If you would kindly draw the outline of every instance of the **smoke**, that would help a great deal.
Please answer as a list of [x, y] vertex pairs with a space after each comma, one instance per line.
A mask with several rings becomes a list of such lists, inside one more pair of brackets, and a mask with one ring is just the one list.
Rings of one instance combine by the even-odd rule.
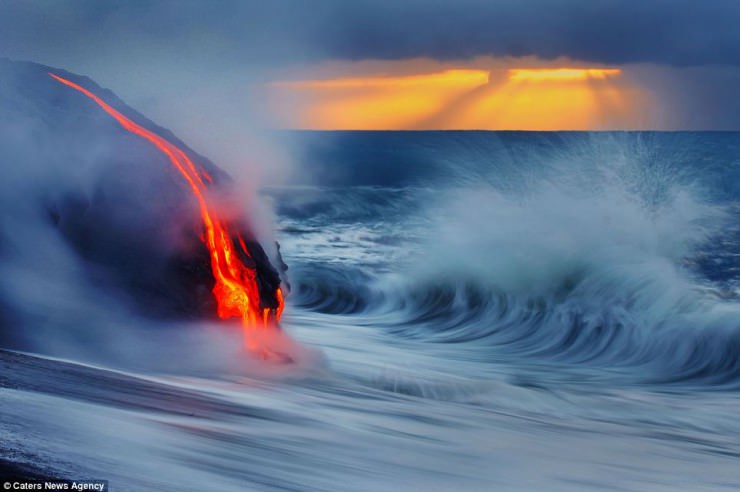
[[[228, 335], [203, 335], [199, 323], [172, 321], [198, 318], [213, 312], [212, 277], [208, 255], [199, 241], [200, 218], [185, 183], [160, 151], [148, 142], [128, 132], [90, 100], [49, 77], [47, 67], [32, 64], [1, 61], [0, 109], [5, 116], [0, 127], [0, 299], [3, 309], [2, 338], [5, 346], [88, 360], [144, 364], [176, 367], [188, 359], [187, 371], [224, 363], [227, 368], [241, 353], [241, 327], [230, 325]], [[292, 347], [288, 341], [272, 341], [277, 348]], [[220, 172], [207, 162], [201, 163], [212, 174]], [[215, 336], [213, 344], [203, 342], [208, 336]], [[110, 93], [108, 100], [121, 106]]]

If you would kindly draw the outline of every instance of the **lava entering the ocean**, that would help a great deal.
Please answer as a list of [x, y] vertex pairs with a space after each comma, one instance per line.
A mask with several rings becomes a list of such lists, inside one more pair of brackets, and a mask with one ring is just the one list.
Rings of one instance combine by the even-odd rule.
[[213, 293], [217, 301], [218, 315], [221, 319], [234, 318], [241, 318], [243, 327], [245, 344], [248, 349], [265, 354], [270, 353], [265, 347], [261, 347], [257, 337], [251, 336], [256, 329], [276, 329], [284, 307], [283, 293], [279, 286], [275, 292], [276, 306], [269, 306], [261, 299], [258, 285], [256, 267], [244, 263], [255, 263], [242, 234], [230, 232], [228, 227], [214, 212], [205, 198], [207, 183], [212, 183], [212, 178], [204, 170], [197, 168], [190, 158], [180, 149], [155, 133], [140, 126], [122, 114], [90, 91], [77, 84], [50, 72], [51, 77], [89, 97], [127, 130], [153, 143], [169, 160], [185, 179], [199, 206], [199, 210], [205, 229], [203, 240], [210, 254], [211, 267], [215, 283]]

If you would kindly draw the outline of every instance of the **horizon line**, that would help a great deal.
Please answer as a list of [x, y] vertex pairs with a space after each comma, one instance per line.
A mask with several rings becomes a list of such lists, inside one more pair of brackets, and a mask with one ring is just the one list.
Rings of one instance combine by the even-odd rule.
[[509, 129], [356, 129], [348, 128], [326, 129], [298, 128], [273, 128], [268, 131], [290, 131], [321, 132], [404, 132], [412, 133], [431, 132], [472, 132], [511, 133], [643, 133], [647, 132], [662, 133], [740, 133], [740, 128], [736, 129], [613, 129], [605, 130], [601, 129], [595, 130], [583, 129], [575, 130], [571, 129], [555, 130], [531, 130]]

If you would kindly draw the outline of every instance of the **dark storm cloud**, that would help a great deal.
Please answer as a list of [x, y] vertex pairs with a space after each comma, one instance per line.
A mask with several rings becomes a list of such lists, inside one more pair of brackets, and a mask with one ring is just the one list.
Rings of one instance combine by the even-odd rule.
[[545, 59], [564, 56], [587, 61], [621, 64], [639, 62], [682, 65], [715, 63], [740, 64], [740, 2], [726, 1], [642, 0], [569, 0], [497, 1], [463, 0], [455, 2], [414, 1], [410, 2], [384, 2], [386, 8], [372, 7], [369, 2], [363, 9], [348, 5], [346, 18], [352, 20], [344, 24], [343, 44], [332, 45], [339, 55], [350, 57], [376, 56], [386, 58], [426, 55], [438, 58], [457, 58], [481, 55], [510, 56], [534, 55]]
[[535, 55], [544, 59], [565, 56], [585, 61], [618, 64], [640, 62], [677, 65], [723, 64], [740, 65], [740, 2], [732, 0], [372, 0], [174, 1], [50, 1], [6, 0], [0, 3], [0, 50], [7, 56], [73, 50], [80, 56], [105, 49], [113, 52], [151, 49], [158, 53], [177, 52], [182, 56], [235, 59], [266, 63], [304, 61], [326, 58], [362, 59], [367, 58], [393, 59], [424, 56], [441, 59], [457, 59], [482, 55], [511, 56]]

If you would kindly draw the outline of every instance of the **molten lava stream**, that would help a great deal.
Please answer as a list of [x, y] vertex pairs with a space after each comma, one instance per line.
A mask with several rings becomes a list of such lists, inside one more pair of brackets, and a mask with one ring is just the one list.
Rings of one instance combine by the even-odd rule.
[[[262, 308], [259, 291], [256, 280], [256, 271], [243, 263], [232, 239], [235, 235], [229, 232], [226, 227], [210, 208], [205, 198], [206, 182], [212, 183], [212, 177], [203, 170], [198, 169], [182, 150], [153, 132], [140, 126], [113, 108], [91, 92], [77, 84], [50, 72], [51, 77], [62, 83], [75, 89], [90, 98], [115, 119], [127, 130], [153, 143], [169, 160], [185, 179], [198, 203], [201, 217], [205, 228], [204, 241], [210, 253], [211, 266], [215, 282], [213, 293], [217, 301], [218, 316], [223, 319], [236, 317], [242, 319], [245, 347], [266, 356], [271, 352], [265, 347], [260, 346], [260, 338], [255, 336], [258, 329], [276, 329], [284, 306], [282, 291], [278, 288], [276, 294], [278, 308]], [[242, 237], [237, 235], [242, 250], [251, 260], [251, 255]]]

